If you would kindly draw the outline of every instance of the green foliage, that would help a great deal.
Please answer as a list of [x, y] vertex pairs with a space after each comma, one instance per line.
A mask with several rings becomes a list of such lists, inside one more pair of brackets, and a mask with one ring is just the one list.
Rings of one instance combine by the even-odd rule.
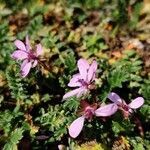
[[83, 7], [87, 9], [98, 9], [101, 5], [101, 4], [105, 2], [97, 0], [94, 1], [88, 0], [77, 0], [73, 1], [71, 0], [66, 1], [71, 5], [72, 3], [76, 3], [75, 4]]
[[140, 109], [142, 116], [143, 114], [143, 118], [145, 118], [145, 121], [148, 122], [150, 121], [150, 106], [146, 104], [141, 108], [141, 111]]
[[133, 150], [143, 150], [147, 149], [148, 150], [150, 148], [150, 144], [148, 143], [147, 142], [145, 146], [145, 142], [142, 138], [138, 137], [135, 137], [131, 139], [131, 145], [133, 146]]
[[[45, 37], [42, 41], [42, 42], [46, 48], [53, 48], [57, 45], [56, 44], [58, 41], [59, 40], [57, 36], [52, 35], [51, 33], [47, 32], [48, 29], [47, 28], [45, 35], [43, 36]], [[56, 49], [54, 49], [54, 52], [56, 52]]]
[[9, 33], [9, 26], [8, 22], [5, 21], [3, 24], [0, 24], [0, 32], [1, 30], [0, 35], [0, 67], [1, 69], [5, 69], [8, 64], [9, 64], [10, 58], [10, 53], [13, 49], [13, 45], [12, 41], [14, 40], [13, 36]]
[[96, 55], [99, 51], [106, 50], [108, 47], [104, 42], [102, 38], [101, 36], [100, 38], [100, 36], [96, 34], [94, 35], [85, 36], [84, 45], [85, 45], [87, 50], [89, 51], [89, 55], [95, 54]]
[[67, 67], [69, 71], [72, 72], [75, 70], [76, 66], [76, 61], [74, 56], [73, 53], [69, 53], [71, 54], [68, 54], [68, 56], [65, 60], [66, 69]]
[[42, 26], [42, 16], [40, 15], [36, 17], [30, 22], [28, 30], [29, 34], [31, 34], [32, 36], [33, 32], [36, 32], [34, 31], [39, 30]]
[[18, 68], [14, 68], [8, 67], [10, 68], [7, 68], [6, 72], [6, 76], [8, 83], [8, 85], [11, 91], [12, 98], [16, 99], [19, 103], [23, 102], [24, 100], [28, 98], [27, 92], [24, 87], [23, 80], [21, 77], [19, 71], [18, 73]]
[[64, 109], [69, 110], [74, 112], [77, 111], [78, 108], [80, 103], [77, 99], [78, 98], [73, 97], [69, 99], [70, 100], [65, 101], [64, 106], [63, 104]]
[[140, 1], [138, 4], [137, 2], [133, 8], [133, 14], [132, 12], [129, 24], [130, 29], [132, 29], [136, 28], [137, 25], [139, 20], [140, 14], [140, 12], [142, 8], [142, 4]]
[[129, 5], [129, 0], [123, 1], [125, 0], [118, 0], [118, 9], [117, 22], [122, 25], [124, 23], [128, 20], [128, 16], [126, 15], [128, 15], [127, 11], [128, 3]]
[[35, 40], [37, 37], [37, 31], [41, 29], [43, 27], [42, 24], [43, 19], [41, 15], [38, 15], [32, 19], [29, 23], [29, 24], [26, 29], [27, 30], [21, 31], [23, 32], [18, 33], [18, 37], [19, 39], [23, 39], [26, 35], [32, 35], [32, 36]]
[[11, 133], [9, 139], [8, 139], [6, 144], [4, 146], [3, 150], [17, 150], [17, 145], [22, 138], [23, 137], [22, 133], [23, 135], [23, 129], [21, 128], [17, 128], [12, 132]]
[[5, 130], [3, 131], [6, 133], [8, 133], [11, 129], [11, 122], [13, 118], [14, 117], [10, 111], [4, 111], [6, 112], [1, 112], [0, 117], [0, 128]]
[[[142, 33], [136, 31], [140, 22], [145, 30], [144, 24], [150, 16], [142, 15], [140, 10], [145, 11], [142, 7], [144, 3], [137, 0], [132, 1], [126, 0], [111, 1], [109, 0], [78, 0], [74, 1], [70, 0], [45, 0], [31, 1], [33, 0], [5, 1], [1, 0], [0, 5], [0, 97], [0, 149], [9, 150], [18, 150], [18, 145], [22, 138], [21, 144], [29, 140], [29, 145], [31, 145], [31, 149], [47, 149], [52, 148], [57, 149], [59, 144], [69, 145], [69, 149], [74, 149], [76, 145], [82, 145], [85, 149], [91, 144], [85, 141], [96, 140], [93, 145], [98, 149], [102, 148], [103, 144], [110, 148], [116, 139], [120, 137], [128, 138], [129, 147], [136, 150], [149, 149], [149, 142], [150, 134], [149, 130], [150, 114], [150, 80], [148, 76], [147, 58], [148, 52], [149, 37]], [[123, 118], [120, 111], [110, 117], [94, 117], [91, 122], [86, 119], [84, 125], [81, 135], [76, 139], [70, 138], [68, 134], [68, 128], [73, 121], [80, 116], [81, 107], [79, 102], [82, 100], [88, 101], [91, 105], [96, 103], [99, 107], [103, 102], [110, 103], [107, 97], [110, 91], [118, 92], [120, 96], [129, 102], [131, 98], [142, 96], [145, 100], [144, 104], [140, 109], [135, 111], [127, 120]], [[63, 95], [67, 92], [72, 90], [77, 87], [68, 87], [67, 85], [74, 74], [78, 73], [77, 61], [81, 58], [85, 58], [90, 62], [94, 59], [98, 62], [97, 79], [92, 83], [93, 89], [84, 97], [78, 98], [74, 96], [64, 101], [62, 99]], [[20, 74], [20, 66], [22, 61], [14, 61], [11, 57], [12, 52], [16, 49], [14, 42], [15, 38], [24, 41], [26, 35], [29, 35], [31, 44], [42, 43], [43, 54], [40, 58], [42, 63], [48, 66], [47, 69], [39, 63], [35, 68], [31, 68], [29, 75], [23, 79]], [[144, 137], [140, 138], [140, 132], [138, 126], [134, 121], [134, 115], [138, 116], [144, 131]], [[144, 48], [140, 49], [132, 40], [134, 37], [142, 43]], [[125, 50], [132, 48], [134, 50]]]
[[6, 135], [12, 130], [13, 126], [12, 127], [14, 120], [15, 122], [15, 119], [21, 116], [22, 116], [22, 112], [20, 112], [18, 111], [18, 107], [16, 107], [13, 111], [7, 110], [4, 111], [0, 113], [0, 127], [3, 131], [4, 129], [4, 132]]
[[67, 128], [66, 128], [68, 124], [69, 120], [69, 116], [67, 116], [65, 112], [62, 108], [62, 107], [57, 105], [53, 107], [51, 106], [50, 105], [48, 109], [46, 112], [43, 108], [40, 110], [41, 116], [36, 118], [36, 121], [40, 122], [41, 126], [45, 127], [43, 128], [48, 128], [48, 130], [53, 132], [52, 137], [50, 137], [50, 141], [59, 140], [60, 140], [64, 133], [65, 134], [67, 132]]
[[111, 86], [111, 88], [120, 87], [121, 88], [122, 87], [122, 83], [128, 80], [128, 73], [124, 67], [120, 66], [119, 68], [119, 65], [116, 69], [111, 72], [110, 73], [110, 77], [108, 78], [108, 82]]
[[150, 104], [149, 99], [150, 101], [150, 85], [149, 87], [150, 83], [150, 79], [146, 80], [145, 80], [143, 85], [142, 86], [141, 91], [142, 95], [146, 98], [147, 101], [145, 101], [149, 104]]
[[142, 80], [141, 75], [140, 77], [140, 72], [142, 68], [142, 62], [139, 57], [134, 51], [129, 51], [125, 52], [125, 55], [123, 59], [115, 64], [116, 71], [112, 71], [112, 76], [110, 80], [111, 81], [107, 80], [110, 82], [110, 85], [117, 84], [115, 85], [113, 86], [115, 87], [121, 87], [121, 83], [126, 82], [124, 81], [128, 81], [129, 82], [129, 86], [130, 88], [139, 87]]
[[115, 135], [116, 136], [117, 136], [121, 133], [126, 132], [126, 134], [128, 134], [134, 131], [134, 125], [128, 120], [124, 120], [121, 122], [117, 120], [118, 121], [113, 121], [112, 124], [112, 129]]
[[114, 63], [109, 71], [110, 72], [105, 72], [103, 81], [104, 80], [106, 76], [107, 78], [108, 85], [104, 85], [103, 89], [102, 90], [101, 99], [105, 100], [107, 97], [108, 93], [112, 90], [116, 88], [122, 88], [122, 85], [125, 83], [127, 83], [128, 88], [133, 89], [141, 86], [142, 78], [140, 74], [142, 67], [142, 62], [137, 54], [133, 51], [127, 51], [129, 52], [125, 52], [124, 55], [123, 59]]

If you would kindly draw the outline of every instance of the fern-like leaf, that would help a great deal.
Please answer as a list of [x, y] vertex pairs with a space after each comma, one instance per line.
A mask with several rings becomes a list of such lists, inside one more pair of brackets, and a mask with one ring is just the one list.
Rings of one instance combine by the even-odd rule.
[[23, 129], [22, 128], [18, 128], [16, 129], [11, 133], [9, 138], [7, 142], [4, 146], [3, 150], [17, 150], [17, 145], [22, 138], [23, 137], [22, 133], [23, 135]]

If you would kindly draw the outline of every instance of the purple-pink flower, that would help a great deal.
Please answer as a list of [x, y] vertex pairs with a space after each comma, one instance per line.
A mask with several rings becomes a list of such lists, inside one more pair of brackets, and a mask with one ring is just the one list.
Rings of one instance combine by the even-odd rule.
[[118, 109], [117, 105], [113, 103], [114, 104], [109, 104], [102, 106], [97, 109], [95, 108], [97, 107], [93, 106], [87, 105], [84, 110], [82, 116], [73, 121], [69, 127], [69, 134], [72, 138], [76, 138], [80, 133], [81, 132], [84, 125], [85, 118], [86, 119], [90, 121], [91, 121], [94, 116], [101, 117], [105, 117], [113, 115], [117, 110]]
[[22, 77], [26, 77], [28, 74], [31, 68], [35, 67], [37, 65], [38, 61], [39, 54], [40, 56], [42, 53], [42, 48], [41, 44], [37, 44], [36, 46], [36, 50], [34, 52], [30, 45], [29, 39], [27, 35], [26, 38], [25, 44], [21, 41], [20, 40], [16, 40], [14, 43], [17, 48], [17, 50], [13, 52], [13, 54], [11, 55], [13, 59], [17, 60], [21, 60], [23, 61], [21, 65], [21, 73]]
[[122, 110], [123, 114], [125, 118], [129, 118], [127, 117], [131, 114], [129, 113], [132, 113], [134, 109], [136, 109], [140, 107], [144, 104], [144, 99], [142, 97], [138, 97], [133, 100], [132, 101], [132, 102], [128, 104], [127, 105], [125, 101], [120, 98], [120, 96], [113, 92], [109, 94], [108, 97], [112, 102], [114, 102], [118, 108], [118, 109]]
[[77, 87], [77, 88], [67, 93], [63, 96], [63, 99], [70, 98], [68, 97], [75, 96], [80, 97], [82, 95], [86, 94], [91, 88], [91, 86], [95, 79], [97, 67], [97, 62], [94, 60], [91, 65], [87, 62], [88, 61], [84, 59], [80, 59], [77, 64], [79, 71], [79, 73], [74, 75], [73, 76], [68, 85], [70, 87]]

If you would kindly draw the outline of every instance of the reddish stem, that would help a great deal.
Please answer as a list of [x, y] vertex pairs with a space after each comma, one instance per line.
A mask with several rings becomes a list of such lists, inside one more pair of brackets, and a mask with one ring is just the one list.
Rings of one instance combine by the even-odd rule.
[[44, 63], [42, 61], [38, 60], [39, 64], [41, 64], [46, 70], [50, 72], [50, 67], [49, 67]]
[[134, 121], [138, 129], [141, 136], [143, 137], [144, 136], [144, 132], [141, 121], [138, 119], [139, 118], [135, 116], [134, 119]]

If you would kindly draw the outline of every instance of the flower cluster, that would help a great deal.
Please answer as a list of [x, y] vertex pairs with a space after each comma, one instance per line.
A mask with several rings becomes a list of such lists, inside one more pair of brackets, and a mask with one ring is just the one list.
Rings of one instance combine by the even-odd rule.
[[[79, 135], [83, 128], [85, 120], [91, 121], [94, 117], [108, 117], [114, 114], [119, 110], [121, 110], [123, 114], [124, 118], [128, 118], [130, 114], [134, 112], [134, 110], [135, 110], [143, 105], [144, 101], [143, 97], [138, 97], [130, 102], [128, 105], [125, 101], [125, 100], [121, 99], [120, 96], [113, 92], [112, 92], [108, 94], [108, 99], [109, 99], [114, 103], [110, 103], [106, 104], [102, 103], [101, 105], [95, 104], [91, 105], [87, 103], [84, 99], [83, 104], [83, 109], [82, 113], [78, 118], [73, 121], [69, 127], [69, 133], [71, 137], [75, 138]], [[73, 76], [68, 84], [69, 87], [75, 87], [75, 89], [71, 91], [70, 91], [63, 96], [63, 100], [65, 100], [69, 98], [70, 97], [75, 96], [79, 98], [84, 95], [87, 95], [91, 90], [95, 89], [95, 85], [96, 73], [98, 65], [96, 61], [94, 60], [90, 65], [87, 60], [83, 59], [79, 59], [77, 63], [78, 68], [80, 72], [74, 75]], [[25, 45], [22, 41], [18, 40], [17, 39], [14, 43], [17, 48], [17, 50], [13, 52], [12, 57], [14, 59], [23, 61], [21, 65], [21, 73], [22, 77], [26, 77], [28, 74], [31, 68], [36, 67], [39, 61], [40, 63], [39, 57], [42, 53], [42, 48], [41, 44], [37, 44], [35, 51], [30, 45], [30, 44], [29, 40], [27, 35], [26, 38]]]
[[98, 108], [97, 107], [96, 105], [91, 106], [86, 102], [84, 102], [84, 106], [83, 106], [84, 108], [82, 116], [81, 116], [72, 122], [72, 123], [69, 128], [69, 133], [71, 137], [76, 138], [80, 133], [83, 127], [85, 119], [89, 120], [90, 122], [94, 116], [99, 117], [105, 117], [113, 115], [117, 110], [117, 106], [114, 104], [110, 104], [104, 105]]
[[[91, 121], [94, 116], [99, 117], [107, 117], [112, 115], [118, 111], [116, 110], [120, 110], [122, 111], [125, 118], [129, 118], [127, 117], [136, 109], [142, 106], [144, 102], [144, 100], [142, 97], [138, 97], [128, 104], [117, 95], [117, 94], [113, 92], [108, 94], [108, 98], [114, 103], [106, 104], [107, 105], [104, 104], [99, 107], [100, 108], [93, 107], [87, 104], [83, 112], [83, 113], [80, 117], [73, 121], [69, 127], [69, 133], [71, 137], [76, 138], [80, 133], [83, 127], [85, 119]], [[85, 94], [90, 91], [92, 86], [90, 85], [93, 85], [96, 77], [97, 64], [98, 63], [94, 60], [91, 65], [85, 60], [84, 59], [80, 59], [78, 62], [78, 66], [79, 72], [78, 74], [73, 75], [73, 77], [70, 81], [68, 85], [70, 87], [78, 87], [78, 88], [69, 92], [64, 95], [63, 99], [66, 99], [72, 96], [76, 96], [79, 97]]]

